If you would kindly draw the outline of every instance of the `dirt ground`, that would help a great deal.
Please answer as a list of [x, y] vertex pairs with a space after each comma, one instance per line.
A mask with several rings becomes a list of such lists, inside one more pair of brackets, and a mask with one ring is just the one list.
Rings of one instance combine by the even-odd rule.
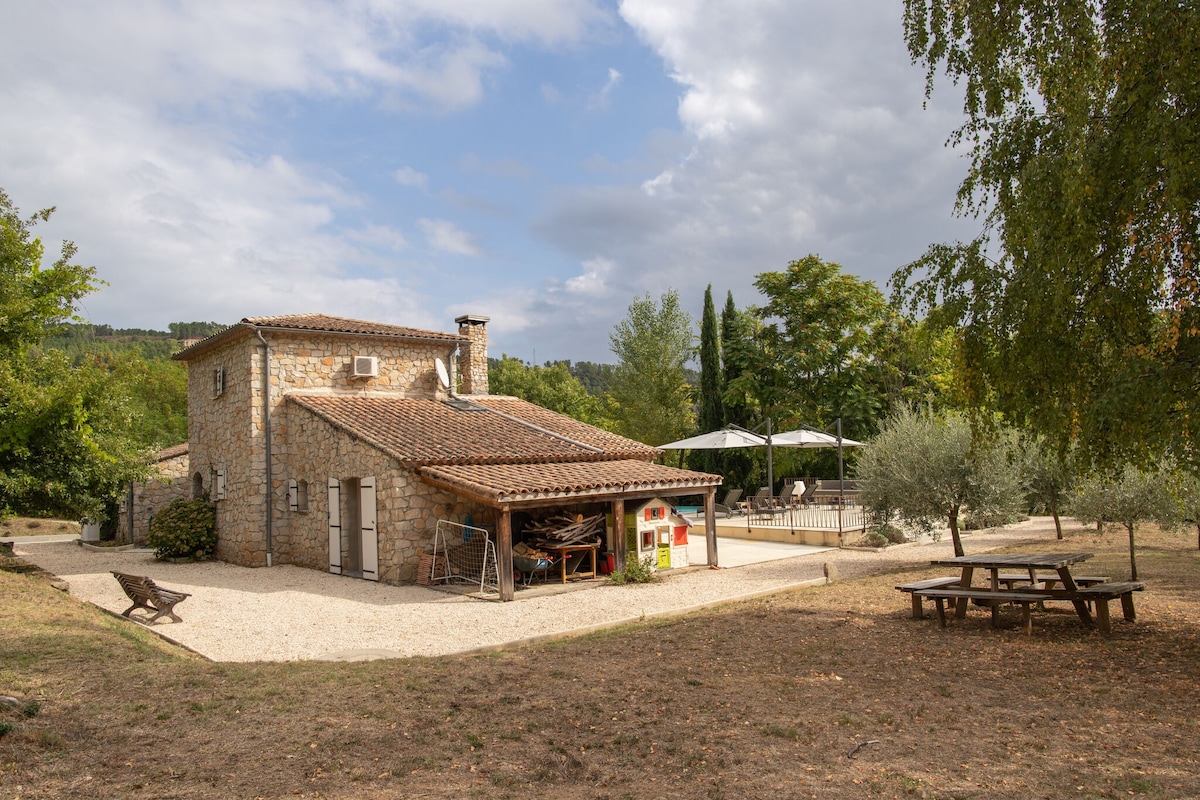
[[[1018, 629], [1019, 612], [1007, 610], [1004, 629], [993, 630], [983, 609], [941, 630], [934, 620], [915, 621], [895, 583], [944, 574], [940, 568], [911, 569], [785, 593], [688, 617], [489, 655], [354, 663], [213, 664], [173, 648], [138, 627], [75, 601], [11, 558], [0, 562], [0, 694], [16, 698], [12, 711], [0, 706], [0, 798], [376, 798], [391, 797], [720, 798], [1200, 798], [1200, 704], [1197, 700], [1200, 555], [1193, 536], [1139, 530], [1138, 566], [1148, 590], [1136, 596], [1138, 622], [1127, 625], [1117, 612], [1111, 637], [1084, 629], [1067, 603], [1036, 614], [1031, 638]], [[1075, 531], [1057, 548], [1096, 552], [1086, 572], [1126, 578], [1129, 564], [1124, 532]]]
[[81, 532], [79, 522], [48, 519], [41, 519], [16, 517], [0, 520], [0, 537], [63, 535], [77, 535]]

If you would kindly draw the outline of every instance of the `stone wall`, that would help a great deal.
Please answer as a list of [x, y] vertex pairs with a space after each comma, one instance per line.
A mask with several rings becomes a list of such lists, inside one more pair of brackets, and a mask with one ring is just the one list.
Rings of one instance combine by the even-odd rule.
[[[133, 487], [133, 518], [132, 544], [145, 545], [150, 521], [156, 513], [175, 499], [192, 497], [188, 455], [184, 454], [155, 463], [156, 475], [146, 482], [134, 482]], [[118, 517], [117, 538], [123, 541], [130, 535], [128, 494], [125, 495]]]
[[[361, 477], [373, 474], [379, 479], [379, 527], [383, 531], [385, 507], [391, 521], [397, 491], [406, 498], [413, 493], [411, 472], [397, 482], [385, 483], [384, 474], [399, 473], [386, 456], [321, 423], [328, 433], [315, 443], [312, 430], [295, 432], [285, 395], [290, 392], [448, 398], [437, 379], [435, 359], [450, 360], [456, 343], [273, 330], [263, 332], [270, 346], [272, 548], [275, 563], [290, 563], [328, 569], [326, 487], [328, 477]], [[189, 437], [192, 475], [198, 472], [217, 509], [218, 559], [246, 566], [267, 565], [265, 420], [263, 394], [262, 343], [249, 331], [189, 360]], [[403, 543], [388, 553], [385, 569], [383, 535], [380, 548], [381, 574], [398, 581], [419, 545]], [[295, 477], [309, 482], [310, 511], [302, 516], [289, 510], [287, 482]], [[377, 377], [355, 378], [351, 367], [354, 356], [375, 356], [378, 367]], [[424, 528], [413, 524], [411, 503], [406, 499], [399, 515], [407, 525], [404, 540], [420, 541]], [[454, 506], [448, 497], [429, 501], [429, 514], [435, 508], [449, 511]], [[224, 368], [223, 392], [215, 395], [213, 372]], [[225, 474], [225, 498], [217, 498], [217, 473]]]
[[491, 319], [487, 316], [473, 315], [462, 315], [455, 320], [459, 325], [459, 334], [467, 340], [461, 347], [461, 355], [458, 363], [460, 390], [462, 394], [489, 394], [489, 386], [486, 323]]
[[[239, 337], [188, 361], [189, 470], [193, 478], [198, 474], [216, 509], [217, 557], [225, 561], [246, 566], [265, 566], [266, 551], [264, 497], [265, 485], [261, 385], [261, 360], [258, 342], [247, 337]], [[223, 369], [223, 387], [219, 395], [215, 392], [214, 371]], [[217, 474], [224, 474], [225, 497], [218, 499]]]
[[[418, 557], [431, 546], [437, 520], [444, 517], [462, 523], [469, 514], [475, 523], [495, 530], [495, 513], [423, 483], [413, 472], [400, 466], [393, 458], [357, 440], [299, 406], [288, 403], [281, 413], [288, 431], [286, 456], [280, 458], [277, 481], [284, 493], [285, 509], [277, 518], [276, 551], [280, 562], [324, 570], [329, 566], [329, 511], [328, 480], [333, 477], [341, 481], [372, 476], [376, 479], [376, 504], [380, 580], [389, 583], [410, 583], [415, 580]], [[289, 480], [306, 481], [309, 488], [307, 510], [292, 511], [285, 501]]]

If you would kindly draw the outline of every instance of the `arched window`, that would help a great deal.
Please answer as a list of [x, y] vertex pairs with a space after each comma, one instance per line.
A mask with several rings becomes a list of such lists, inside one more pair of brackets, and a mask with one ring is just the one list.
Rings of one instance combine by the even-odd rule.
[[198, 499], [202, 498], [204, 494], [203, 477], [201, 472], [197, 471], [192, 477], [192, 495], [193, 499]]

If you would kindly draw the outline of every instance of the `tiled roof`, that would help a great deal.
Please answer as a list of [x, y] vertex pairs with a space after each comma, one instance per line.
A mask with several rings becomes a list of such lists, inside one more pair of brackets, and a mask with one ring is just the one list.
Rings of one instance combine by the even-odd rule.
[[679, 469], [643, 461], [619, 460], [617, 461], [523, 464], [469, 464], [419, 467], [418, 474], [425, 480], [453, 491], [476, 496], [495, 503], [593, 497], [640, 492], [669, 493], [683, 491], [688, 492], [719, 485], [723, 479], [719, 476]]
[[154, 455], [154, 462], [161, 462], [179, 456], [188, 454], [188, 444], [186, 442], [175, 446], [161, 450]]
[[659, 451], [646, 445], [604, 431], [516, 398], [472, 397], [469, 402], [455, 403], [426, 399], [411, 399], [377, 396], [287, 394], [287, 400], [314, 413], [331, 424], [388, 453], [406, 465], [530, 463], [624, 459], [651, 460]]
[[373, 322], [342, 318], [319, 314], [301, 314], [245, 318], [235, 325], [226, 328], [185, 348], [173, 356], [176, 360], [187, 360], [219, 343], [240, 335], [248, 335], [254, 328], [277, 329], [336, 334], [391, 337], [411, 340], [438, 341], [450, 344], [465, 340], [456, 333], [448, 333]]

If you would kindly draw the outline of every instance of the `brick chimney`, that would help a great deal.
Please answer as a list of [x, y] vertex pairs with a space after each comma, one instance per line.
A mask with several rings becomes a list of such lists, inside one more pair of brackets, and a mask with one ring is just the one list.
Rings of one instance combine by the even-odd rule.
[[490, 321], [490, 317], [479, 315], [463, 315], [454, 319], [459, 326], [459, 335], [468, 338], [467, 342], [460, 345], [460, 353], [458, 361], [460, 393], [465, 395], [480, 394], [489, 394], [486, 322]]

